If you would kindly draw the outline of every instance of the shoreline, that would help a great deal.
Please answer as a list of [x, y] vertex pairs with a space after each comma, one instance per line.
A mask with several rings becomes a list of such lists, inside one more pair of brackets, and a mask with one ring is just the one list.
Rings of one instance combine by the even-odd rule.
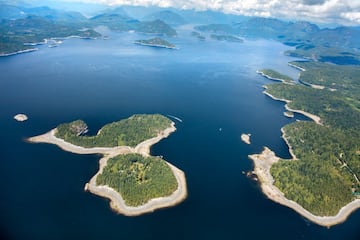
[[140, 143], [135, 147], [121, 146], [110, 148], [103, 147], [87, 148], [77, 146], [67, 142], [62, 139], [55, 137], [56, 128], [44, 134], [37, 136], [28, 138], [27, 141], [33, 143], [47, 143], [54, 144], [66, 151], [79, 154], [102, 154], [103, 156], [99, 161], [99, 171], [91, 178], [89, 182], [85, 184], [84, 190], [105, 198], [110, 199], [110, 207], [117, 213], [129, 216], [136, 216], [155, 211], [157, 209], [174, 206], [185, 200], [187, 196], [187, 191], [186, 180], [184, 172], [174, 166], [166, 161], [174, 175], [177, 181], [178, 185], [177, 189], [169, 196], [156, 198], [150, 200], [145, 204], [135, 207], [126, 205], [120, 193], [107, 186], [101, 185], [100, 186], [96, 185], [96, 179], [98, 175], [102, 173], [103, 169], [107, 165], [107, 160], [120, 154], [137, 153], [146, 156], [150, 156], [150, 149], [152, 145], [167, 137], [176, 130], [174, 122], [172, 122], [171, 127], [168, 128], [159, 133], [156, 137], [146, 140]]
[[26, 49], [14, 52], [8, 53], [2, 53], [1, 52], [0, 57], [4, 57], [16, 55], [24, 53], [28, 53], [31, 52], [40, 50], [37, 48], [28, 48], [30, 49]]
[[274, 152], [269, 149], [270, 148], [265, 147], [261, 154], [247, 155], [253, 161], [254, 165], [254, 172], [258, 177], [260, 181], [261, 185], [262, 192], [270, 199], [280, 204], [288, 207], [294, 210], [302, 216], [306, 218], [312, 222], [325, 227], [329, 227], [343, 222], [349, 217], [351, 213], [360, 208], [360, 199], [356, 199], [341, 208], [338, 213], [334, 216], [317, 216], [311, 213], [295, 202], [286, 198], [283, 193], [274, 185], [274, 179], [270, 173], [270, 169], [272, 165], [280, 160], [280, 158], [276, 156]]
[[302, 110], [298, 110], [290, 108], [288, 105], [291, 101], [286, 99], [278, 98], [272, 95], [266, 91], [268, 86], [264, 85], [265, 90], [262, 92], [266, 95], [273, 99], [273, 100], [285, 102], [285, 109], [291, 112], [294, 112], [299, 113], [311, 119], [316, 123], [320, 125], [324, 125], [321, 123], [321, 119], [319, 116], [306, 112]]
[[176, 50], [178, 49], [175, 45], [174, 47], [170, 46], [156, 44], [144, 43], [143, 43], [136, 41], [133, 43], [141, 46], [145, 46], [159, 48], [172, 49]]
[[255, 72], [266, 78], [273, 81], [277, 81], [281, 82], [285, 84], [293, 84], [293, 81], [289, 81], [284, 79], [279, 78], [275, 78], [270, 76], [266, 74], [262, 71], [260, 70], [258, 70]]

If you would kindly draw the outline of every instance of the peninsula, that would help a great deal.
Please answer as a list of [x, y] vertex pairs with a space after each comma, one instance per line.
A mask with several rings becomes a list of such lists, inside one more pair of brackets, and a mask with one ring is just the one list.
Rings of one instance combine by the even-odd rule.
[[[358, 95], [359, 91], [359, 69], [354, 66], [341, 66], [332, 64], [313, 62], [292, 62], [291, 65], [301, 69], [299, 83], [283, 81], [273, 84], [266, 85], [264, 93], [275, 100], [286, 102], [285, 106], [288, 111], [300, 113], [314, 121], [296, 121], [281, 128], [283, 138], [288, 146], [292, 159], [279, 159], [271, 150], [266, 148], [261, 154], [248, 155], [253, 160], [255, 168], [254, 172], [258, 176], [264, 194], [271, 199], [293, 209], [314, 223], [328, 227], [343, 222], [352, 212], [360, 207], [360, 183], [359, 179], [360, 173], [360, 125], [360, 116]], [[271, 76], [264, 76], [271, 79], [276, 75], [277, 80], [283, 80], [287, 78], [276, 72], [267, 71]], [[333, 86], [337, 86], [337, 92], [333, 91]], [[313, 85], [323, 85], [322, 89]]]
[[[103, 154], [99, 162], [99, 170], [85, 186], [85, 190], [97, 195], [109, 199], [111, 208], [118, 213], [128, 216], [135, 216], [151, 212], [157, 209], [177, 205], [187, 197], [187, 191], [185, 175], [182, 171], [161, 158], [150, 156], [150, 149], [152, 145], [167, 137], [176, 130], [174, 122], [161, 115], [134, 115], [127, 119], [105, 125], [96, 136], [83, 136], [87, 131], [87, 125], [80, 120], [60, 125], [56, 128], [45, 134], [29, 138], [28, 142], [41, 143], [49, 143], [57, 145], [65, 151], [81, 154]], [[113, 142], [114, 136], [117, 140]]]

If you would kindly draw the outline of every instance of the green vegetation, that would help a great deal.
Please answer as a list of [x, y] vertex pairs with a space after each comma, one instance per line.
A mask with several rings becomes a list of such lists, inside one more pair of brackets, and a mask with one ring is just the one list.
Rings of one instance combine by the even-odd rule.
[[221, 35], [211, 34], [211, 38], [219, 41], [223, 41], [236, 42], [241, 43], [244, 41], [240, 38], [235, 36], [229, 35]]
[[100, 36], [100, 34], [91, 29], [84, 29], [76, 24], [72, 24], [64, 22], [60, 23], [49, 20], [41, 17], [34, 16], [30, 16], [24, 19], [8, 20], [2, 20], [0, 23], [0, 54], [7, 54], [12, 53], [23, 50], [29, 49], [33, 49], [33, 47], [28, 45], [23, 45], [26, 43], [37, 43], [42, 42], [46, 39], [51, 38], [63, 38], [71, 36], [76, 36], [84, 38], [95, 38]]
[[270, 69], [263, 69], [259, 71], [257, 71], [266, 77], [272, 80], [285, 82], [286, 83], [290, 83], [295, 81], [290, 77], [286, 75], [280, 73], [274, 70]]
[[360, 127], [359, 92], [359, 70], [355, 67], [312, 62], [295, 62], [294, 64], [307, 70], [300, 73], [300, 80], [312, 84], [317, 84], [327, 87], [321, 90], [313, 88], [300, 84], [286, 84], [282, 83], [268, 85], [266, 91], [276, 97], [290, 100], [289, 107], [295, 109], [302, 110], [319, 116], [322, 120], [323, 126], [313, 122], [303, 121], [295, 122], [284, 127], [285, 137], [298, 159], [293, 161], [283, 160], [272, 166], [271, 171], [275, 181], [275, 185], [283, 192], [287, 198], [297, 202], [306, 209], [317, 215], [335, 215], [339, 209], [357, 197], [360, 187], [359, 179], [360, 173]]
[[60, 138], [75, 145], [88, 148], [95, 147], [104, 147], [127, 146], [135, 147], [138, 144], [148, 139], [155, 137], [163, 130], [171, 126], [171, 121], [167, 118], [158, 114], [150, 115], [140, 114], [131, 116], [130, 118], [108, 124], [101, 128], [99, 132], [96, 136], [81, 136], [87, 129], [86, 125], [83, 121], [79, 120], [73, 122], [61, 124], [57, 127], [56, 137]]
[[331, 47], [327, 46], [317, 46], [309, 44], [301, 44], [297, 46], [296, 45], [296, 49], [286, 51], [286, 55], [303, 58], [310, 59], [314, 61], [329, 62], [342, 65], [360, 65], [360, 53], [357, 51], [344, 51], [344, 49]]
[[132, 206], [137, 206], [142, 205], [154, 198], [162, 197], [171, 195], [177, 188], [177, 181], [170, 168], [165, 161], [157, 157], [145, 157], [139, 154], [129, 154], [125, 155], [119, 155], [113, 158], [109, 159], [106, 166], [103, 170], [102, 174], [98, 175], [96, 181], [97, 185], [107, 185], [120, 193], [127, 205]]
[[177, 36], [177, 32], [167, 24], [164, 22], [160, 20], [154, 20], [156, 21], [151, 21], [139, 22], [136, 27], [136, 31], [138, 32], [147, 33], [164, 35], [170, 37], [172, 37]]
[[143, 40], [139, 40], [135, 41], [135, 43], [141, 45], [157, 47], [166, 48], [175, 49], [176, 47], [175, 45], [167, 41], [160, 38], [151, 38], [153, 39]]

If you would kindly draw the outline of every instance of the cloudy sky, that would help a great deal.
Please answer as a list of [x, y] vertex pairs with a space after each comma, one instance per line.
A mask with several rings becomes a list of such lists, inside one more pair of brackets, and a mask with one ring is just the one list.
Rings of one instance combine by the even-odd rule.
[[274, 17], [299, 20], [306, 20], [327, 23], [336, 23], [350, 25], [360, 25], [360, 0], [64, 0], [68, 1], [100, 3], [110, 5], [132, 5], [149, 6], [172, 7], [184, 9], [193, 9], [202, 10], [209, 9], [222, 11], [227, 13], [231, 13], [244, 15], [270, 17]]

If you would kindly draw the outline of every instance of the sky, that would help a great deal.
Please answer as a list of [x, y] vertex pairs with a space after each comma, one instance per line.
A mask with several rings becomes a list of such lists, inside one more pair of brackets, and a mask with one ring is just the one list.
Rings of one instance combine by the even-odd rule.
[[223, 11], [221, 12], [250, 16], [271, 17], [292, 20], [303, 20], [321, 23], [334, 23], [348, 25], [360, 25], [360, 0], [61, 0], [63, 1], [99, 3], [113, 6], [118, 5], [156, 6], [165, 7], [172, 7], [182, 9], [210, 10]]

